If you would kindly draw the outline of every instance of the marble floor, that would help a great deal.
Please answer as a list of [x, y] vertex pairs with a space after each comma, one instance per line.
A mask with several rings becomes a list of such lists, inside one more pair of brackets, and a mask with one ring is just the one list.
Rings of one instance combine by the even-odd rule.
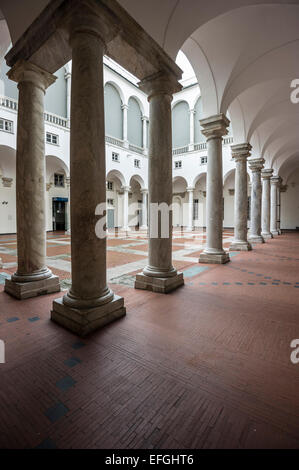
[[[200, 265], [197, 260], [205, 241], [205, 234], [199, 232], [183, 233], [175, 230], [173, 244], [174, 265], [184, 272], [185, 286], [167, 295], [135, 290], [133, 284], [134, 275], [146, 264], [147, 244], [146, 234], [141, 232], [110, 234], [108, 241], [108, 277], [114, 291], [125, 298], [127, 316], [83, 340], [50, 321], [51, 302], [64, 292], [18, 302], [3, 292], [5, 279], [16, 269], [16, 241], [14, 236], [0, 236], [0, 254], [5, 265], [0, 270], [0, 338], [5, 341], [6, 363], [0, 365], [0, 448], [280, 448], [299, 448], [299, 365], [290, 361], [291, 341], [299, 337], [299, 233], [287, 233], [254, 247], [253, 252], [231, 253], [231, 262], [226, 265]], [[47, 243], [48, 266], [60, 277], [62, 290], [70, 285], [70, 237], [60, 233], [49, 233]], [[232, 238], [232, 231], [224, 230], [224, 246], [228, 247]]]

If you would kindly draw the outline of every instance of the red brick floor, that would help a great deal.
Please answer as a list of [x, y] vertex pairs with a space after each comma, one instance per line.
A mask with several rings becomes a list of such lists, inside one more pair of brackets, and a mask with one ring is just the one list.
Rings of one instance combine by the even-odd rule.
[[299, 448], [299, 366], [290, 362], [290, 342], [299, 336], [299, 234], [290, 233], [256, 246], [253, 252], [237, 254], [224, 266], [211, 265], [199, 273], [191, 270], [204, 265], [191, 264], [185, 272], [185, 286], [168, 295], [156, 294], [114, 284], [113, 289], [125, 298], [127, 316], [82, 340], [49, 320], [51, 302], [58, 294], [20, 301], [7, 296], [0, 285], [0, 337], [6, 344], [6, 364], [0, 364], [0, 448], [58, 447], [64, 448]]

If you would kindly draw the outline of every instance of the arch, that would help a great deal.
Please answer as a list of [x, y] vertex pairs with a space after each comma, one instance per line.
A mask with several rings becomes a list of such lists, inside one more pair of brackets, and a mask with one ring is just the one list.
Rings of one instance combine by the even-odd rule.
[[200, 179], [202, 179], [206, 178], [207, 174], [206, 172], [201, 172], [203, 173], [200, 173], [195, 177], [193, 181], [192, 186], [195, 187], [197, 183], [198, 183]]
[[105, 84], [104, 91], [105, 117], [105, 131], [107, 135], [120, 139], [123, 139], [123, 112], [122, 107], [123, 101], [120, 92], [120, 88], [113, 82], [109, 81]]
[[230, 177], [234, 174], [235, 174], [235, 168], [233, 168], [226, 172], [223, 178], [223, 187], [224, 187]]
[[69, 176], [69, 169], [66, 163], [60, 158], [56, 156], [50, 155], [46, 155], [45, 159], [46, 163], [46, 179], [49, 183], [54, 177], [54, 173], [57, 171], [63, 171], [64, 175], [67, 177]]
[[174, 105], [172, 109], [172, 144], [174, 148], [183, 147], [188, 145], [190, 141], [190, 112], [189, 105], [186, 100], [181, 100]]
[[120, 185], [124, 187], [128, 185], [125, 178], [123, 174], [118, 170], [113, 169], [108, 172], [106, 176], [106, 180], [113, 179], [117, 179], [120, 183]]
[[143, 139], [143, 124], [142, 119], [143, 113], [141, 103], [139, 99], [134, 96], [130, 96], [128, 103], [128, 139], [130, 143], [137, 146], [142, 147]]
[[15, 178], [16, 172], [16, 150], [11, 147], [4, 145], [0, 145], [0, 176], [9, 177]]
[[141, 189], [146, 189], [146, 187], [145, 183], [143, 179], [140, 175], [136, 174], [135, 174], [131, 176], [129, 185], [131, 186], [132, 181], [135, 180], [139, 183]]
[[186, 185], [186, 189], [188, 186], [188, 182], [186, 178], [182, 176], [178, 176], [180, 175], [173, 177], [173, 184], [177, 183], [181, 183]]

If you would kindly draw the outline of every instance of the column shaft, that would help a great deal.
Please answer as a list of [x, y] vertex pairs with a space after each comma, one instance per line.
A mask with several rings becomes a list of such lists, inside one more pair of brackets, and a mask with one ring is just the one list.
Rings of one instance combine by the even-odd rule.
[[248, 251], [252, 249], [251, 245], [247, 240], [247, 221], [248, 217], [247, 208], [248, 201], [247, 186], [247, 157], [250, 156], [251, 145], [247, 143], [243, 144], [232, 146], [232, 155], [236, 162], [235, 181], [234, 219], [235, 226], [234, 233], [234, 240], [230, 247], [230, 251]]
[[189, 195], [188, 206], [188, 225], [187, 230], [192, 231], [194, 227], [193, 222], [193, 214], [194, 192], [194, 188], [187, 188], [187, 191]]
[[262, 194], [261, 175], [261, 171], [264, 163], [264, 159], [253, 159], [249, 160], [251, 171], [252, 169], [252, 178], [251, 201], [251, 221], [250, 234], [248, 240], [253, 243], [264, 243], [264, 239], [261, 235], [261, 198]]
[[271, 178], [271, 214], [270, 229], [273, 236], [275, 236], [279, 234], [277, 227], [277, 190], [279, 182], [279, 177], [275, 176]]
[[226, 134], [229, 120], [222, 114], [199, 121], [203, 129], [202, 133], [207, 137], [207, 148], [208, 152], [207, 167], [206, 226], [206, 232], [207, 238], [205, 250], [200, 254], [199, 263], [223, 264], [229, 262], [229, 255], [223, 249], [222, 241], [223, 225], [223, 184], [222, 161], [222, 136]]
[[147, 229], [147, 227], [148, 221], [147, 223], [148, 217], [147, 212], [148, 210], [147, 205], [148, 207], [147, 200], [147, 190], [142, 190], [142, 224], [141, 228], [145, 230]]
[[[106, 226], [99, 228], [98, 205], [103, 209], [106, 205], [105, 137], [104, 123], [103, 61], [104, 45], [103, 40], [96, 31], [102, 32], [103, 28], [101, 24], [89, 31], [89, 23], [84, 23], [80, 17], [71, 35], [70, 42], [72, 49], [71, 131], [70, 152], [71, 200], [71, 225], [72, 285], [70, 291], [61, 299], [57, 299], [53, 304], [52, 319], [82, 336], [124, 315], [125, 311], [122, 298], [114, 295], [107, 285], [106, 266]], [[95, 18], [90, 20], [94, 26]]]
[[18, 266], [17, 271], [10, 280], [6, 280], [5, 291], [10, 294], [20, 299], [53, 292], [60, 290], [58, 277], [52, 275], [51, 271], [46, 267], [46, 212], [45, 193], [46, 189], [45, 176], [45, 139], [44, 116], [44, 99], [45, 89], [56, 80], [52, 75], [25, 61], [20, 61], [12, 68], [8, 77], [18, 82], [19, 98], [16, 170], [17, 239], [18, 255]]
[[270, 231], [270, 179], [272, 175], [273, 171], [272, 169], [265, 169], [261, 171], [262, 179], [262, 230], [261, 234], [264, 239], [272, 238], [272, 235]]
[[172, 264], [172, 214], [171, 210], [172, 200], [172, 143], [171, 120], [171, 104], [173, 92], [180, 90], [180, 85], [176, 82], [172, 84], [168, 77], [157, 74], [153, 80], [141, 82], [141, 86], [149, 95], [148, 99], [150, 104], [149, 149], [149, 222], [150, 226], [149, 239], [149, 254], [148, 264], [141, 274], [136, 275], [135, 288], [146, 289], [164, 293], [176, 288], [184, 283], [183, 275], [175, 270]]
[[129, 229], [129, 196], [128, 198], [130, 188], [128, 187], [124, 187], [123, 200], [123, 230], [128, 231]]

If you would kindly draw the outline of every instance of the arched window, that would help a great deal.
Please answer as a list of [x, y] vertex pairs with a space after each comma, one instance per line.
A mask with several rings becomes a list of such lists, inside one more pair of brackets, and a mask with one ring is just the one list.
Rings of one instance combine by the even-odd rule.
[[172, 140], [173, 148], [181, 147], [185, 146], [189, 144], [190, 136], [190, 122], [189, 107], [186, 102], [180, 102], [175, 105], [172, 111]]
[[115, 87], [112, 84], [108, 83], [105, 85], [104, 92], [105, 114], [105, 134], [119, 139], [123, 139], [123, 119], [122, 102], [119, 93]]
[[200, 118], [201, 120], [203, 115], [202, 99], [203, 98], [199, 97], [195, 105], [194, 110], [195, 108], [194, 125], [194, 142], [196, 143], [200, 143], [205, 141], [205, 138], [201, 132], [201, 127], [199, 122]]
[[128, 139], [130, 143], [137, 146], [142, 147], [142, 135], [143, 131], [142, 114], [139, 104], [136, 99], [131, 97], [128, 104]]

